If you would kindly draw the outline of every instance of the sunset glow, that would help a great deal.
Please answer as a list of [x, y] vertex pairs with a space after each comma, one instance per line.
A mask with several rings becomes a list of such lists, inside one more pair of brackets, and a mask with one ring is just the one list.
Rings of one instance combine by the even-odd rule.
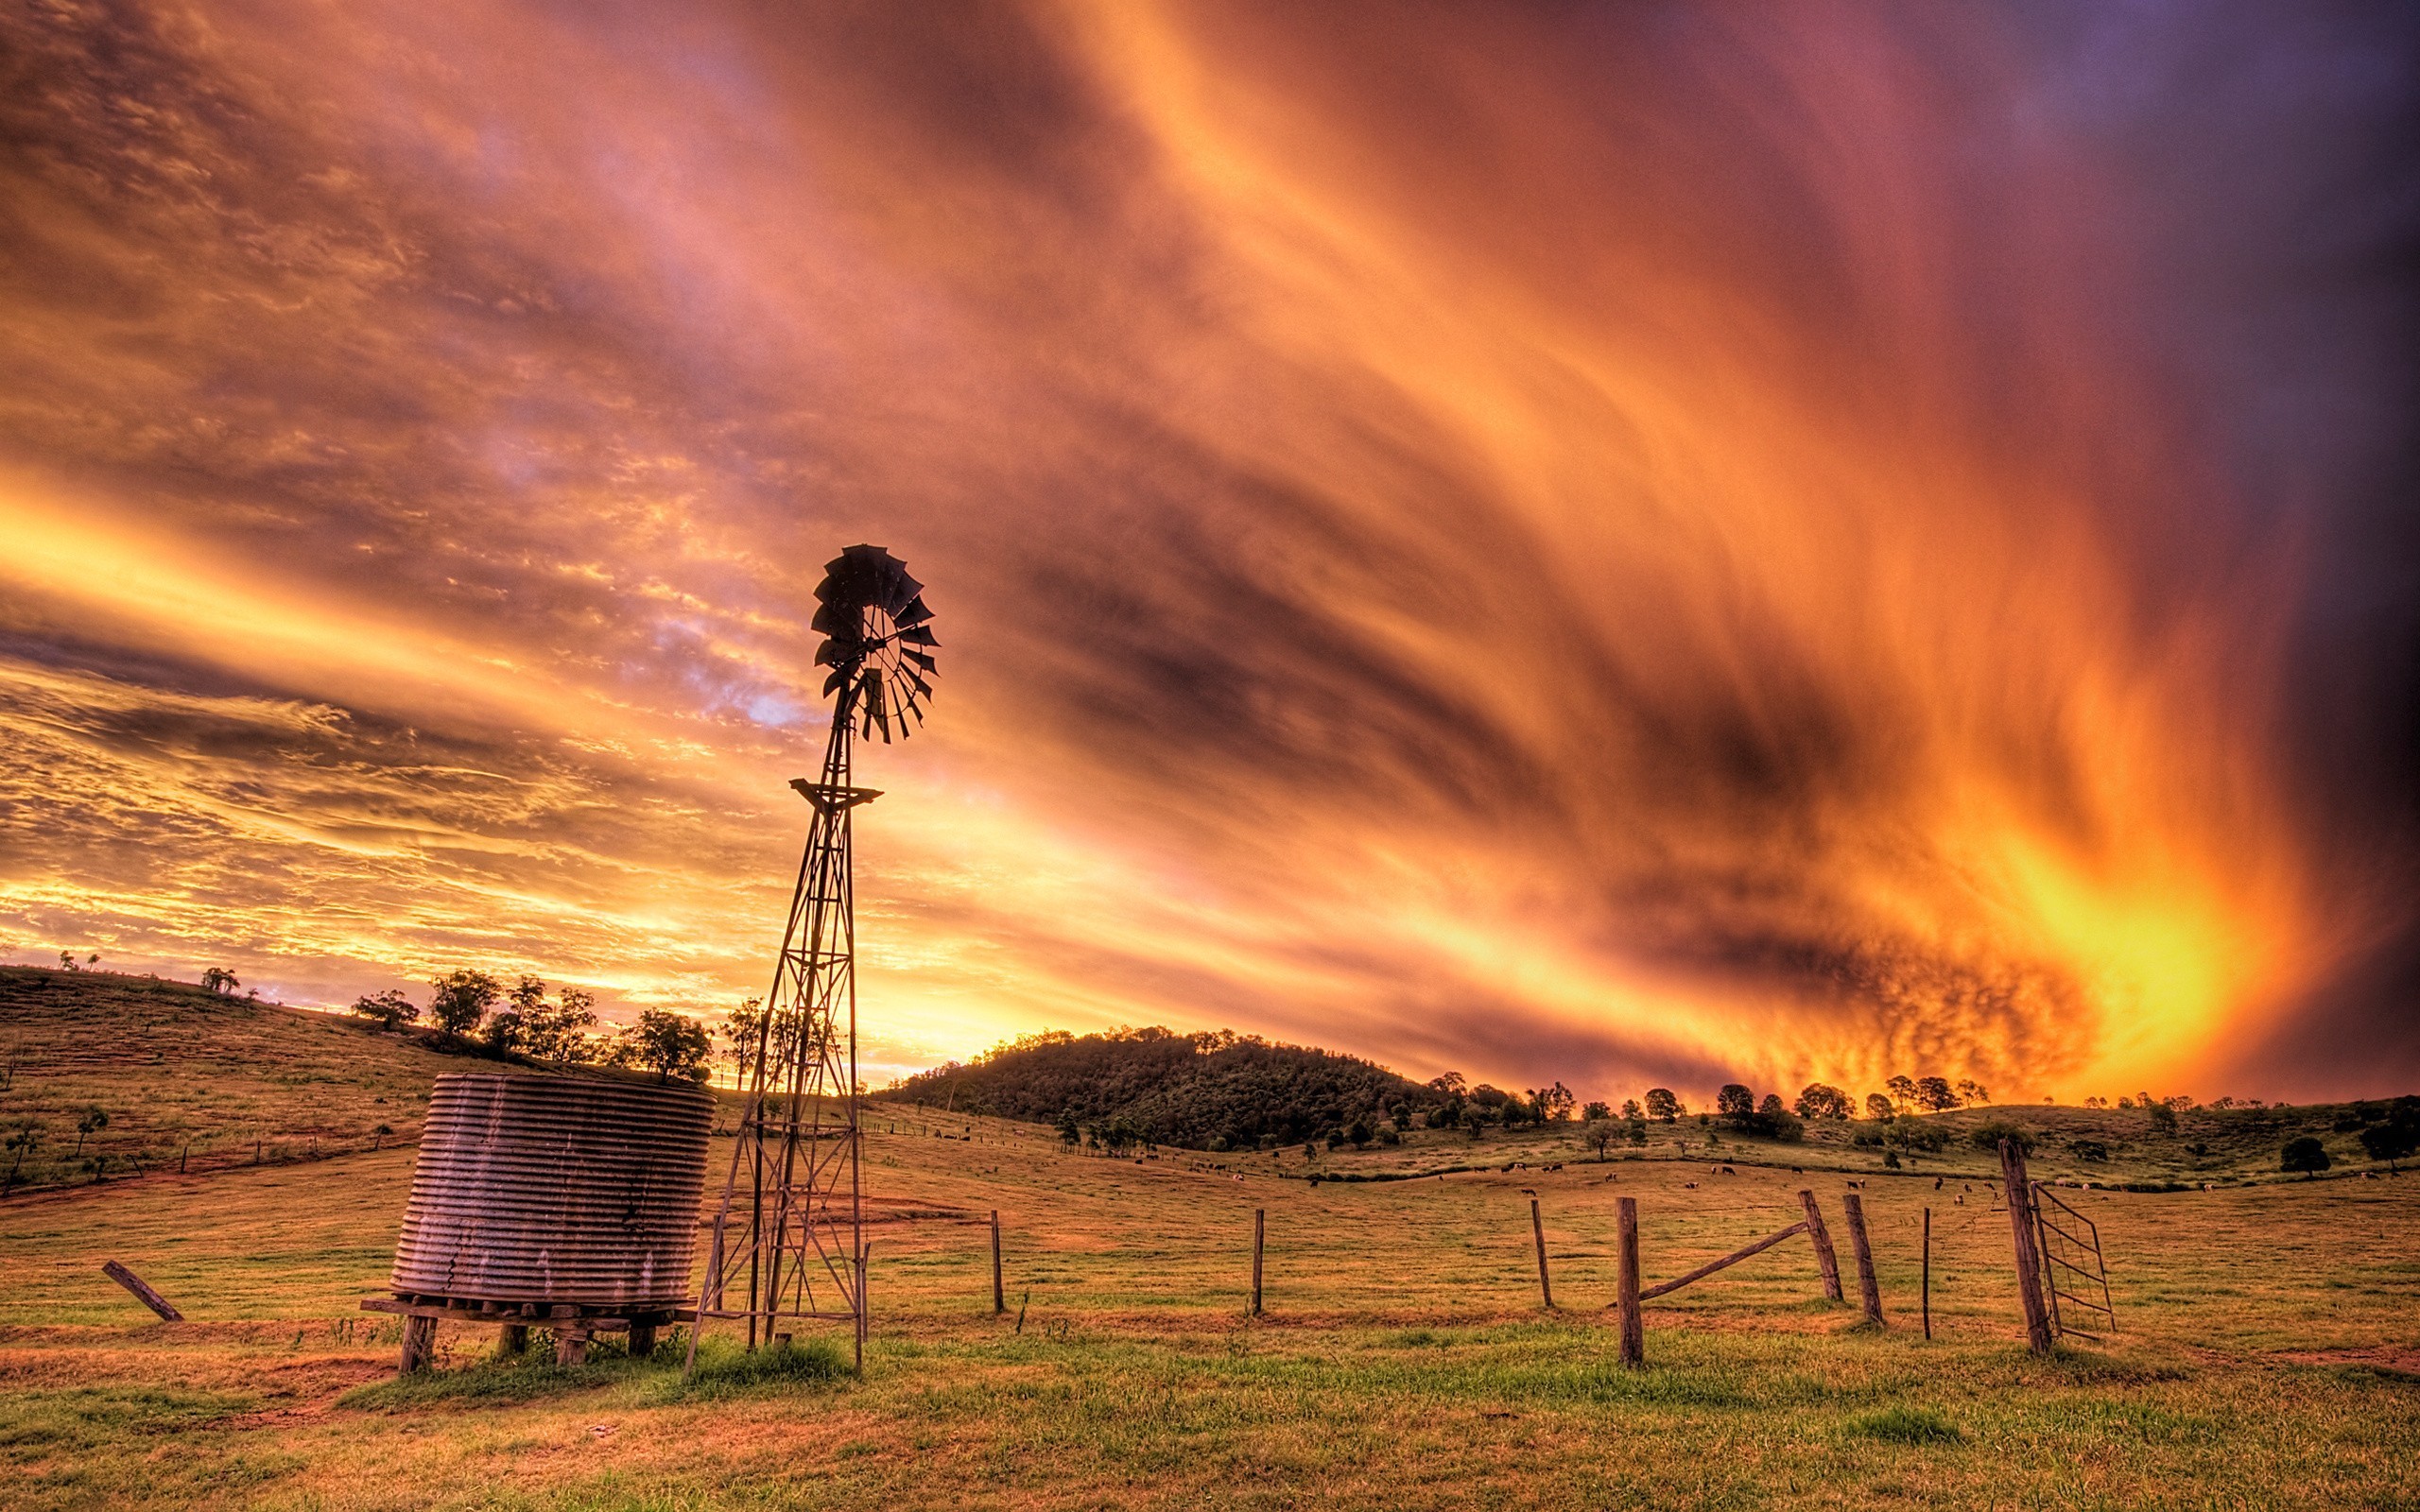
[[787, 788], [822, 745], [811, 592], [839, 545], [883, 543], [927, 583], [944, 649], [930, 725], [857, 765], [885, 797], [856, 820], [866, 1058], [883, 1077], [1044, 1027], [1222, 1026], [1523, 1087], [1559, 1078], [1587, 1094], [1969, 1075], [2010, 1098], [2136, 1091], [2307, 1097], [2405, 1091], [2419, 1067], [2414, 867], [2409, 293], [2361, 271], [2391, 250], [2398, 71], [2352, 23], [2273, 9], [1512, 8], [1094, 4], [644, 9], [372, 3], [14, 13], [0, 433], [0, 948], [188, 974], [219, 964], [288, 1002], [327, 1003], [470, 964], [712, 1014], [763, 989], [807, 814]]

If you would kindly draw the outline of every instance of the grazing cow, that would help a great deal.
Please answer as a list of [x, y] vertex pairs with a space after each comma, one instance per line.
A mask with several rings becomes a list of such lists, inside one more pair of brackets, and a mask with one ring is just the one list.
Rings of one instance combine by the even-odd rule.
[[1696, 1190], [1698, 1183], [1694, 1181], [1685, 1183], [1685, 1190]]

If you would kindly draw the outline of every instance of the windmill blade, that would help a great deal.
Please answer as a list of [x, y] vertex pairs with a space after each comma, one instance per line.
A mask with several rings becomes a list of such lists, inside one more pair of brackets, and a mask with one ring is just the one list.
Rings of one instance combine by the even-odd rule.
[[894, 622], [903, 632], [932, 618], [932, 612], [918, 595], [894, 616]]

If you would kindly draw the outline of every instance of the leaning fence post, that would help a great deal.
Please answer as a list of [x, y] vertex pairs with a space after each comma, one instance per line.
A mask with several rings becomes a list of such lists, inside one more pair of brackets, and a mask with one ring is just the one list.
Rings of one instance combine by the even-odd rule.
[[2048, 1353], [2052, 1347], [2052, 1337], [2041, 1284], [2041, 1262], [2036, 1241], [2034, 1207], [2023, 1155], [2012, 1139], [2002, 1138], [1999, 1142], [2007, 1208], [2011, 1216], [2020, 1300], [2024, 1312], [2030, 1349], [2037, 1353]]
[[1884, 1321], [1879, 1291], [1859, 1194], [1851, 1192], [1842, 1197], [1851, 1235], [1853, 1252], [1858, 1267], [1863, 1309], [1868, 1321], [1880, 1326]]
[[1618, 1263], [1617, 1267], [1617, 1301], [1620, 1328], [1620, 1357], [1625, 1366], [1637, 1367], [1644, 1366], [1641, 1300], [1641, 1270], [1639, 1261], [1636, 1198], [1625, 1196], [1617, 1199]]
[[1923, 1228], [1922, 1294], [1922, 1309], [1924, 1335], [1929, 1341], [1932, 1336], [1929, 1310], [1929, 1292], [1931, 1212], [1927, 1206], [1924, 1209]]
[[1532, 1197], [1530, 1204], [1538, 1273], [1541, 1287], [1543, 1306], [1548, 1310], [1553, 1310], [1546, 1247], [1544, 1240], [1539, 1200]]
[[1844, 1297], [1835, 1253], [1816, 1199], [1811, 1190], [1802, 1189], [1799, 1193], [1811, 1242], [1815, 1250], [1826, 1297], [1833, 1301], [1843, 1301]]
[[1265, 1210], [1255, 1208], [1254, 1224], [1250, 1316], [1261, 1316], [1263, 1301], [1263, 1254], [1265, 1231]]

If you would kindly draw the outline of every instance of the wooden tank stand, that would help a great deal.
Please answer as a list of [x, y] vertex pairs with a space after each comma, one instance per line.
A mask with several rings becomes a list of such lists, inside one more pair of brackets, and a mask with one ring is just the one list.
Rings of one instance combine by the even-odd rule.
[[658, 1330], [670, 1322], [695, 1322], [695, 1309], [683, 1307], [659, 1309], [627, 1315], [610, 1314], [567, 1304], [511, 1304], [414, 1295], [363, 1298], [360, 1311], [399, 1315], [406, 1321], [398, 1375], [408, 1375], [431, 1366], [438, 1323], [448, 1321], [498, 1326], [501, 1349], [510, 1355], [527, 1351], [531, 1326], [551, 1328], [556, 1338], [556, 1364], [568, 1366], [585, 1363], [589, 1339], [597, 1332], [628, 1332], [630, 1352], [635, 1356], [653, 1352]]

